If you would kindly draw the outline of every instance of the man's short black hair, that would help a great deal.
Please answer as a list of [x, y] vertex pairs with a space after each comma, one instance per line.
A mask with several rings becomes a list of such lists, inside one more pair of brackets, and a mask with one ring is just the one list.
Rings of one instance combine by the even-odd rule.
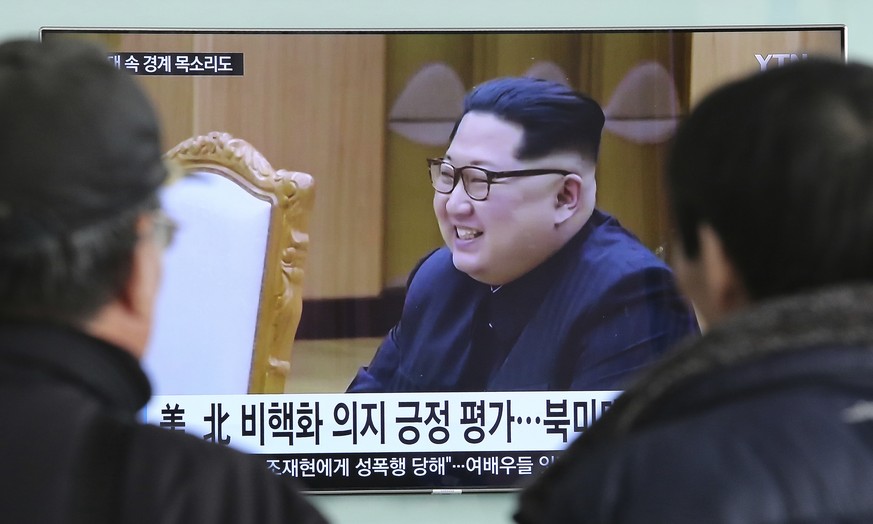
[[[477, 86], [466, 96], [462, 116], [469, 112], [482, 112], [492, 114], [508, 121], [521, 125], [524, 130], [523, 142], [516, 154], [518, 159], [536, 159], [557, 151], [576, 151], [585, 159], [596, 161], [605, 117], [600, 105], [591, 98], [561, 83], [526, 77], [504, 77], [491, 80]], [[452, 133], [453, 138], [461, 119], [459, 119]]]
[[103, 50], [83, 42], [71, 40], [44, 43], [21, 40], [0, 44], [0, 187], [0, 319], [25, 319], [73, 324], [83, 323], [117, 293], [127, 278], [134, 245], [137, 241], [136, 223], [139, 215], [157, 207], [156, 191], [168, 174], [162, 160], [158, 121], [150, 103], [131, 75], [110, 65]]
[[716, 231], [753, 300], [834, 284], [873, 280], [873, 69], [864, 65], [812, 59], [755, 75], [719, 89], [704, 100], [678, 130], [668, 162], [667, 177], [672, 213], [685, 254], [694, 259], [699, 253], [698, 227], [706, 223]]

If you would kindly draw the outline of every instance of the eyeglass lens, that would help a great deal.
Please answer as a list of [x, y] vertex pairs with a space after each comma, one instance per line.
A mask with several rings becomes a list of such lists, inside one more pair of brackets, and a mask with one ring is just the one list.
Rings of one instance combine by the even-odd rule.
[[170, 217], [160, 210], [153, 215], [153, 234], [156, 241], [159, 246], [164, 249], [170, 246], [173, 242], [178, 229], [178, 224]]
[[447, 163], [443, 162], [430, 165], [430, 172], [433, 186], [436, 191], [442, 193], [451, 193], [460, 178], [465, 190], [470, 197], [477, 200], [481, 200], [487, 197], [489, 190], [489, 185], [488, 178], [485, 172], [473, 167], [466, 167], [459, 169], [455, 168]]

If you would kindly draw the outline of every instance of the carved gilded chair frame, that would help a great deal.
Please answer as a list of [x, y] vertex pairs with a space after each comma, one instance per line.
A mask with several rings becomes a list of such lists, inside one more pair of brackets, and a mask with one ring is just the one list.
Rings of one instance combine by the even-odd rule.
[[252, 195], [271, 204], [270, 223], [267, 242], [248, 389], [249, 393], [283, 393], [289, 368], [293, 342], [302, 311], [302, 283], [309, 242], [308, 223], [314, 201], [314, 182], [310, 174], [276, 169], [248, 142], [225, 133], [212, 132], [183, 141], [166, 154], [167, 159], [179, 165], [184, 173], [210, 172], [232, 180]]

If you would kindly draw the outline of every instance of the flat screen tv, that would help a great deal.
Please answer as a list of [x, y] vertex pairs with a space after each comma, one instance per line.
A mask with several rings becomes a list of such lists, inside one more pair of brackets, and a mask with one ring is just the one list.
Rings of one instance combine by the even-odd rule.
[[[596, 174], [598, 207], [614, 215], [656, 255], [665, 258], [671, 247], [660, 177], [667, 145], [680, 119], [710, 90], [736, 77], [818, 55], [846, 59], [846, 29], [842, 26], [727, 27], [481, 31], [457, 30], [243, 30], [95, 28], [42, 28], [42, 40], [78, 38], [99, 42], [115, 65], [136, 75], [152, 98], [163, 122], [165, 150], [191, 137], [218, 131], [246, 140], [276, 168], [310, 173], [317, 193], [309, 224], [309, 247], [303, 275], [302, 309], [284, 385], [279, 392], [251, 395], [237, 377], [253, 348], [246, 342], [239, 344], [240, 358], [201, 348], [209, 356], [187, 364], [180, 352], [201, 345], [195, 337], [169, 359], [182, 369], [178, 378], [166, 379], [151, 360], [144, 361], [157, 393], [143, 415], [148, 422], [257, 454], [275, 474], [296, 476], [311, 492], [512, 490], [550, 464], [572, 440], [606, 410], [618, 391], [487, 391], [355, 394], [344, 393], [359, 367], [366, 365], [400, 315], [407, 278], [421, 257], [443, 244], [432, 209], [433, 190], [426, 174], [425, 159], [443, 156], [466, 91], [483, 81], [500, 76], [535, 76], [568, 84], [598, 100], [607, 116]], [[247, 284], [228, 271], [201, 287], [203, 307], [180, 313], [185, 319], [228, 328], [208, 314], [206, 306], [233, 311], [237, 304], [226, 297], [230, 286], [258, 287], [258, 280]], [[220, 241], [219, 258], [233, 257], [245, 249], [229, 236]], [[183, 337], [185, 329], [166, 330], [158, 314], [157, 338]]]

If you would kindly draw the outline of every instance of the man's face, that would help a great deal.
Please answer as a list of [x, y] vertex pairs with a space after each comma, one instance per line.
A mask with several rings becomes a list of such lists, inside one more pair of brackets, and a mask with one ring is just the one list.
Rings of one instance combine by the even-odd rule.
[[[466, 193], [460, 180], [450, 194], [435, 193], [433, 204], [443, 239], [452, 252], [454, 266], [479, 281], [494, 285], [505, 284], [527, 273], [560, 248], [563, 242], [557, 238], [556, 227], [557, 196], [563, 185], [563, 177], [557, 173], [540, 176], [501, 178], [491, 185], [489, 197], [483, 201], [472, 200]], [[444, 158], [455, 167], [475, 166], [494, 171], [507, 171], [527, 169], [568, 169], [566, 154], [549, 155], [533, 160], [518, 160], [515, 154], [523, 138], [523, 127], [488, 113], [470, 112], [463, 117]]]
[[686, 256], [680, 239], [676, 237], [673, 243], [678, 247], [671, 253], [670, 262], [682, 291], [693, 303], [702, 327], [715, 325], [730, 315], [748, 306], [751, 301], [742, 279], [728, 256], [720, 237], [710, 225], [705, 224], [698, 227], [699, 254], [693, 258]]

